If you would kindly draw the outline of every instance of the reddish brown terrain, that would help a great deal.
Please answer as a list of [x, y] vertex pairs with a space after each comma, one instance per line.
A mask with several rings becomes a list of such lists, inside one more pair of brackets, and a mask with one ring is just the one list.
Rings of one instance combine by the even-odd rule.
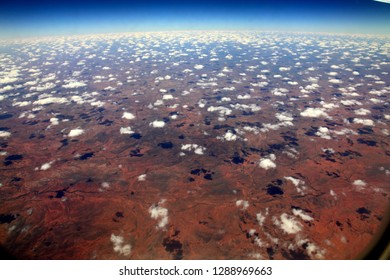
[[389, 39], [377, 37], [244, 32], [238, 33], [183, 33], [143, 33], [76, 37], [4, 42], [0, 45], [0, 148], [1, 157], [0, 186], [0, 243], [2, 250], [19, 259], [352, 259], [358, 257], [378, 231], [388, 209], [390, 188], [389, 103], [390, 82]]

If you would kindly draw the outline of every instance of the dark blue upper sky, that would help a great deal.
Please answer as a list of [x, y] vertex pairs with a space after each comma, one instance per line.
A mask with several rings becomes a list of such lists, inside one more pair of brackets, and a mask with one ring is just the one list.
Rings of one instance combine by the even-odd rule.
[[194, 1], [190, 0], [176, 1], [150, 1], [146, 0], [130, 1], [119, 0], [103, 1], [96, 0], [78, 1], [70, 0], [44, 1], [23, 1], [13, 0], [0, 3], [0, 37], [16, 37], [50, 35], [143, 31], [176, 30], [202, 30], [206, 29], [221, 30], [235, 30], [240, 29], [310, 31], [348, 33], [390, 34], [390, 4], [381, 3], [371, 0], [347, 0], [313, 1], [260, 0], [254, 1], [224, 0]]

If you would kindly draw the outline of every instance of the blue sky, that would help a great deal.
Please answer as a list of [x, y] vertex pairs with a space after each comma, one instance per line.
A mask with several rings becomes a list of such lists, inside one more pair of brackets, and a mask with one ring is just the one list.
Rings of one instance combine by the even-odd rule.
[[310, 1], [262, 0], [252, 1], [224, 0], [194, 1], [190, 0], [176, 1], [150, 1], [146, 0], [130, 1], [119, 0], [103, 1], [96, 0], [78, 1], [70, 0], [44, 1], [22, 1], [15, 0], [0, 2], [0, 38], [15, 37], [116, 32], [175, 30], [272, 30], [303, 31], [349, 33], [390, 34], [390, 4], [381, 3], [370, 0], [350, 0]]

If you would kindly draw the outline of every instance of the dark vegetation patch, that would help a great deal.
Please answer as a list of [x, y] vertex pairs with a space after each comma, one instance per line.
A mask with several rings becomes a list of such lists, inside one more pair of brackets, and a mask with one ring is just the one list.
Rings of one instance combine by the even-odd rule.
[[130, 157], [141, 157], [145, 154], [140, 153], [141, 149], [140, 151], [140, 148], [136, 148], [136, 149], [130, 151]]
[[94, 156], [94, 152], [90, 152], [86, 153], [80, 156], [79, 159], [80, 160], [86, 160]]
[[241, 157], [236, 153], [235, 152], [234, 156], [233, 156], [231, 161], [233, 162], [231, 163], [238, 164], [243, 164], [245, 160], [243, 160], [245, 159]]
[[183, 257], [183, 251], [181, 242], [175, 239], [172, 239], [168, 237], [164, 239], [162, 244], [167, 252], [171, 253], [174, 260], [181, 260]]
[[358, 143], [367, 145], [368, 146], [377, 146], [377, 142], [373, 140], [369, 140], [361, 138], [357, 139]]
[[27, 121], [24, 121], [23, 123], [24, 125], [28, 125], [32, 126], [37, 124], [40, 122], [36, 121], [32, 121], [31, 120]]
[[217, 124], [219, 125], [215, 125], [213, 128], [214, 130], [218, 130], [223, 129], [234, 131], [234, 127], [231, 126], [226, 124], [221, 125]]
[[358, 130], [358, 134], [362, 135], [365, 134], [373, 134], [373, 129], [370, 127], [362, 127], [364, 128], [359, 128]]
[[360, 214], [366, 214], [370, 215], [371, 213], [371, 211], [364, 207], [361, 207], [357, 209], [356, 212]]
[[334, 178], [339, 178], [340, 176], [338, 173], [334, 172], [326, 171], [326, 174], [331, 177]]
[[199, 176], [203, 175], [203, 178], [207, 180], [211, 180], [213, 179], [212, 177], [215, 173], [209, 170], [207, 170], [203, 168], [198, 168], [200, 169], [192, 169], [190, 172], [190, 174]]
[[16, 155], [11, 155], [6, 157], [3, 163], [6, 166], [12, 165], [14, 161], [18, 161], [23, 159], [23, 156], [22, 155], [14, 154]]
[[68, 139], [64, 139], [59, 141], [61, 142], [59, 143], [63, 143], [62, 144], [60, 147], [61, 148], [68, 145], [69, 143], [68, 144]]
[[0, 114], [0, 120], [8, 119], [13, 117], [13, 115], [8, 113], [4, 114]]
[[364, 207], [361, 207], [357, 209], [356, 212], [360, 214], [360, 218], [361, 220], [365, 220], [368, 219], [371, 213], [371, 211]]
[[62, 190], [56, 191], [55, 199], [56, 198], [61, 198], [65, 196], [66, 189], [64, 189]]
[[129, 137], [136, 139], [137, 139], [137, 140], [142, 138], [142, 135], [138, 133], [134, 133]]
[[110, 126], [115, 122], [107, 119], [105, 119], [105, 120], [98, 123], [99, 125]]
[[13, 177], [11, 180], [11, 182], [20, 182], [22, 179], [23, 178], [17, 177]]
[[359, 157], [363, 157], [361, 156], [363, 155], [358, 152], [351, 150], [347, 150], [343, 152], [339, 152], [338, 154], [343, 157], [349, 157], [351, 159]]
[[290, 260], [308, 260], [311, 258], [302, 250], [282, 250], [281, 253], [284, 258]]
[[19, 216], [18, 214], [14, 215], [16, 214], [0, 214], [0, 224], [4, 224], [5, 223], [9, 224]]
[[158, 146], [164, 149], [172, 149], [174, 145], [173, 144], [173, 143], [169, 141], [167, 142], [162, 142], [158, 144]]
[[275, 253], [274, 249], [272, 247], [268, 247], [267, 249], [267, 253], [270, 260], [271, 260], [275, 259], [273, 257]]
[[316, 133], [318, 131], [318, 127], [315, 127], [311, 126], [311, 128], [306, 131], [305, 134], [305, 135], [310, 136], [317, 136]]
[[121, 220], [118, 220], [124, 218], [123, 212], [118, 211], [118, 213], [117, 211], [112, 219], [114, 222], [118, 222]]
[[8, 161], [22, 160], [23, 158], [23, 156], [18, 154], [14, 154], [16, 155], [11, 155], [6, 157], [5, 160]]
[[267, 188], [267, 193], [270, 195], [274, 196], [279, 195], [283, 195], [284, 193], [284, 192], [281, 187], [281, 186], [283, 183], [284, 182], [280, 179], [279, 179], [272, 181], [272, 183], [268, 184], [266, 188]]

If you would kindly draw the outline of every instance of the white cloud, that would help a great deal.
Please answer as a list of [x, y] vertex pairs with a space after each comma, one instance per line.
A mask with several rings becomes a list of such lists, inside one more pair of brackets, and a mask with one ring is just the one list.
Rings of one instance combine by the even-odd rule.
[[329, 118], [329, 115], [323, 110], [325, 109], [317, 108], [308, 108], [299, 114], [304, 117], [320, 118], [321, 117]]
[[373, 0], [375, 1], [385, 3], [390, 4], [390, 0]]
[[295, 209], [295, 207], [292, 211], [294, 215], [299, 217], [303, 220], [306, 221], [310, 221], [315, 220], [312, 217], [307, 214], [301, 209]]
[[56, 86], [55, 84], [50, 82], [51, 83], [42, 84], [44, 85], [38, 85], [37, 87], [33, 87], [29, 90], [34, 90], [40, 92], [49, 90], [55, 87]]
[[299, 239], [301, 240], [297, 240], [297, 245], [302, 248], [303, 244], [306, 244], [306, 251], [310, 258], [313, 259], [323, 259], [326, 252], [326, 250], [319, 247], [312, 242], [311, 242], [307, 239]]
[[251, 98], [250, 94], [245, 94], [243, 95], [239, 95], [238, 94], [237, 99], [250, 99]]
[[50, 161], [52, 162], [45, 163], [41, 165], [40, 170], [44, 170], [43, 171], [50, 169], [48, 168], [52, 168], [51, 167], [54, 162], [55, 161]]
[[143, 174], [139, 175], [137, 179], [139, 180], [137, 181], [145, 181], [146, 179], [147, 174], [146, 176], [146, 174]]
[[150, 123], [149, 122], [149, 126], [151, 126], [155, 128], [163, 128], [165, 126], [165, 122], [163, 121], [156, 120], [154, 121]]
[[374, 126], [374, 124], [373, 120], [369, 119], [354, 118], [353, 121], [355, 123], [364, 125], [369, 126]]
[[62, 97], [49, 97], [45, 98], [39, 99], [33, 102], [34, 105], [45, 105], [55, 103], [65, 103], [69, 101], [66, 98]]
[[302, 183], [302, 181], [293, 177], [289, 176], [287, 176], [283, 178], [285, 178], [285, 179], [290, 181], [295, 185], [293, 186], [297, 186]]
[[249, 202], [244, 200], [237, 200], [236, 202], [236, 206], [239, 207], [241, 207], [242, 210], [246, 210], [249, 206]]
[[330, 190], [330, 195], [336, 199], [337, 199], [337, 194], [332, 190]]
[[363, 108], [359, 108], [361, 109], [354, 110], [354, 113], [357, 115], [366, 115], [371, 113], [371, 111]]
[[362, 103], [356, 100], [341, 100], [340, 103], [341, 103], [345, 106], [361, 105], [362, 105]]
[[266, 170], [276, 168], [276, 165], [274, 161], [269, 158], [262, 158], [259, 163], [259, 167], [260, 167]]
[[301, 180], [290, 176], [287, 176], [283, 178], [289, 181], [293, 183], [292, 184], [296, 187], [297, 192], [302, 195], [305, 194], [305, 190], [308, 188], [305, 186], [305, 182]]
[[131, 127], [121, 127], [120, 130], [120, 134], [131, 134], [135, 132], [133, 131], [132, 131]]
[[164, 94], [162, 98], [164, 100], [172, 100], [173, 99], [173, 95], [171, 94]]
[[54, 117], [49, 119], [51, 120], [50, 121], [51, 125], [59, 125], [59, 119]]
[[11, 136], [11, 133], [6, 131], [0, 131], [0, 137], [3, 138], [7, 138]]
[[131, 120], [135, 118], [135, 117], [132, 113], [126, 112], [124, 112], [122, 116], [122, 118], [129, 120]]
[[168, 224], [169, 220], [168, 213], [168, 209], [161, 206], [159, 206], [165, 202], [165, 200], [161, 200], [157, 205], [152, 205], [149, 209], [149, 213], [152, 219], [158, 220], [158, 225], [156, 226], [160, 229], [164, 229], [167, 224]]
[[320, 137], [326, 139], [330, 140], [331, 138], [330, 133], [329, 135], [330, 131], [327, 127], [320, 126], [322, 127], [319, 127], [317, 132], [315, 134]]
[[360, 179], [356, 180], [355, 179], [353, 183], [352, 184], [357, 188], [355, 189], [359, 191], [362, 190], [366, 187], [366, 184], [367, 186], [366, 182]]
[[196, 64], [194, 67], [195, 69], [200, 70], [204, 68], [204, 66], [202, 65]]
[[284, 112], [282, 113], [276, 113], [275, 116], [279, 121], [284, 122], [289, 122], [293, 121], [293, 118], [291, 114]]
[[73, 89], [87, 86], [88, 85], [83, 82], [81, 82], [74, 80], [71, 80], [67, 81], [67, 84], [63, 85], [64, 88], [69, 89]]
[[343, 83], [341, 80], [337, 79], [329, 79], [329, 82], [335, 84], [339, 84]]
[[223, 139], [227, 141], [236, 141], [237, 139], [237, 135], [233, 133], [233, 132], [229, 130], [230, 131], [228, 131], [224, 134]]
[[264, 224], [264, 223], [266, 219], [266, 217], [268, 214], [268, 208], [266, 208], [266, 210], [265, 214], [263, 214], [260, 212], [256, 214], [256, 219], [260, 227], [261, 226]]
[[212, 112], [217, 111], [221, 117], [223, 117], [227, 115], [230, 115], [232, 112], [232, 110], [222, 106], [214, 107], [216, 106], [210, 106], [207, 110], [208, 112]]
[[71, 137], [76, 137], [82, 135], [84, 132], [84, 130], [79, 128], [75, 128], [77, 129], [73, 129], [69, 132], [68, 136]]
[[280, 220], [279, 220], [275, 217], [273, 217], [274, 225], [279, 226], [285, 233], [289, 234], [293, 234], [297, 233], [302, 230], [302, 226], [299, 222], [295, 220], [295, 218], [285, 213], [284, 213], [280, 215]]
[[123, 237], [119, 235], [111, 234], [111, 238], [110, 239], [113, 244], [113, 250], [117, 253], [121, 255], [127, 256], [130, 255], [131, 251], [131, 245], [129, 244], [124, 244], [124, 239]]
[[10, 77], [8, 76], [7, 78], [7, 76], [3, 78], [0, 78], [0, 84], [8, 84], [13, 83], [19, 80], [18, 79], [17, 77]]
[[196, 144], [182, 144], [181, 149], [182, 150], [188, 151], [192, 151], [196, 154], [201, 155], [203, 155], [206, 148], [198, 145]]

